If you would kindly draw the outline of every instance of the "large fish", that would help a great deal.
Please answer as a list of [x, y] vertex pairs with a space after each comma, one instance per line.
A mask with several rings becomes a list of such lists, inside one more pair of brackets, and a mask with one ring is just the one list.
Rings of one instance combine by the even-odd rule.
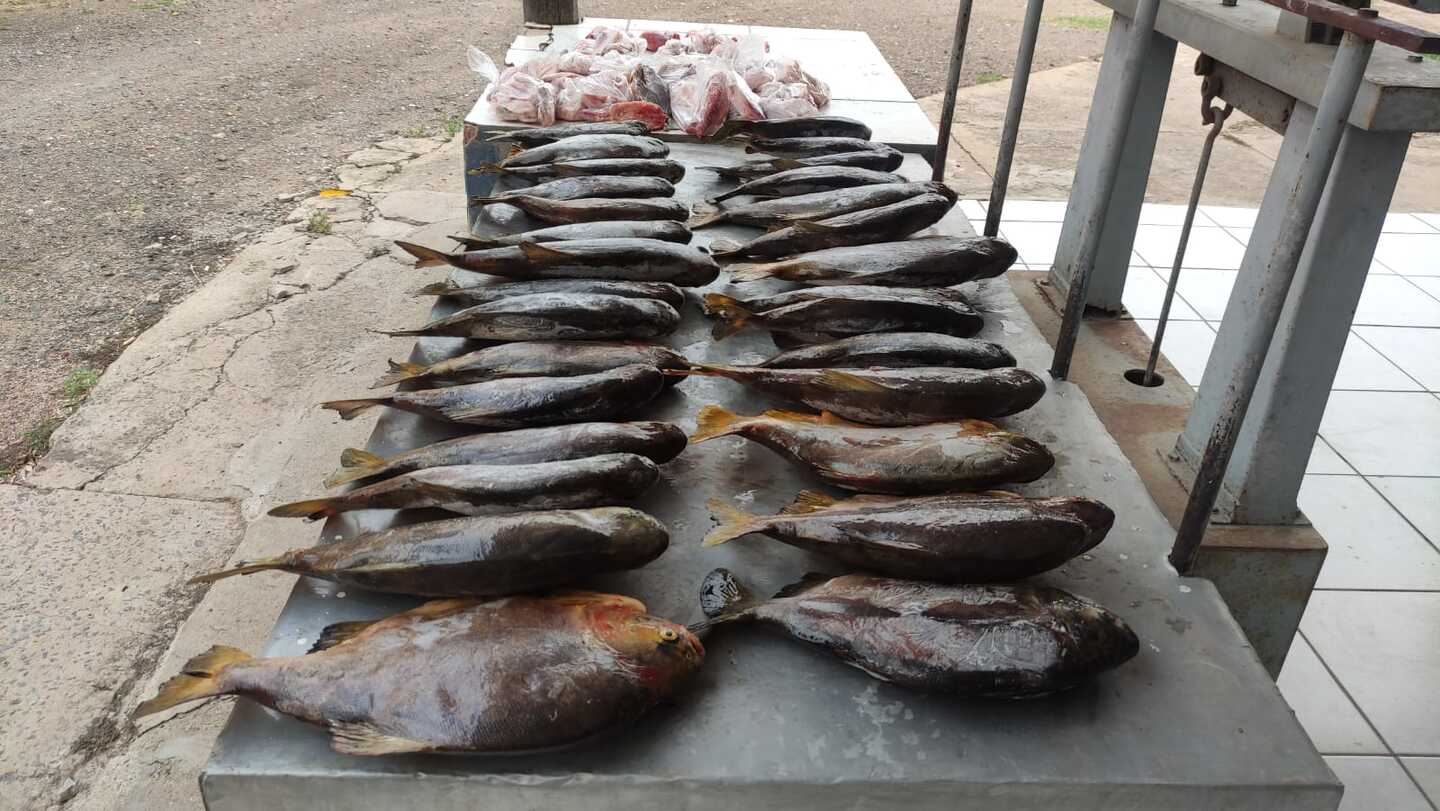
[[566, 161], [623, 158], [637, 158], [650, 159], [665, 158], [670, 152], [668, 145], [656, 138], [622, 134], [583, 134], [562, 138], [550, 143], [529, 148], [510, 156], [499, 165], [506, 169]]
[[954, 201], [957, 194], [942, 182], [903, 182], [895, 184], [872, 185], [764, 200], [724, 207], [701, 202], [694, 206], [695, 215], [686, 224], [693, 229], [728, 223], [766, 228], [782, 226], [810, 220], [822, 220], [839, 215], [896, 203], [927, 193], [940, 194]]
[[802, 340], [824, 342], [842, 337], [887, 332], [931, 332], [967, 337], [977, 334], [984, 325], [983, 317], [964, 302], [894, 295], [870, 295], [863, 297], [813, 298], [759, 312], [752, 311], [733, 298], [717, 293], [707, 293], [704, 298], [706, 311], [719, 319], [713, 329], [713, 338], [718, 341], [748, 326], [784, 333]]
[[954, 206], [955, 198], [940, 194], [927, 192], [895, 203], [848, 213], [820, 220], [802, 222], [767, 233], [743, 244], [723, 239], [712, 243], [715, 257], [777, 257], [835, 247], [863, 245], [902, 238], [935, 224]]
[[[545, 279], [465, 286], [449, 279], [418, 288], [412, 295], [444, 296], [461, 300], [470, 305], [487, 303], [516, 296], [540, 293], [579, 293], [613, 295], [629, 298], [653, 299], [665, 302], [678, 310], [685, 303], [685, 294], [678, 286], [663, 282], [643, 282], [597, 279]], [[812, 288], [820, 290], [844, 288]]]
[[593, 373], [635, 364], [647, 364], [662, 369], [686, 369], [690, 364], [684, 356], [665, 346], [635, 342], [567, 341], [521, 341], [492, 346], [430, 364], [390, 362], [390, 370], [371, 387], [378, 388], [408, 381], [444, 381], [454, 383], [469, 383], [512, 377], [559, 377]]
[[741, 416], [716, 405], [706, 405], [697, 415], [697, 428], [690, 441], [696, 443], [727, 436], [738, 436], [762, 444], [833, 486], [868, 493], [916, 495], [987, 489], [1003, 484], [1035, 481], [1053, 468], [1054, 456], [1039, 442], [979, 420], [929, 424], [912, 427], [877, 427], [847, 421], [829, 414], [816, 415], [772, 410], [757, 416]]
[[502, 201], [512, 197], [525, 196], [564, 201], [586, 198], [629, 198], [674, 197], [675, 186], [666, 179], [650, 176], [609, 176], [597, 175], [558, 178], [527, 187], [504, 191], [482, 199], [486, 201]]
[[905, 426], [964, 419], [1002, 417], [1022, 411], [1038, 402], [1047, 389], [1044, 382], [1033, 374], [1018, 368], [983, 370], [924, 367], [893, 369], [791, 369], [693, 364], [690, 370], [671, 370], [666, 374], [719, 376], [730, 379], [776, 397], [805, 404], [852, 421], [874, 425]]
[[953, 367], [988, 369], [1015, 366], [1016, 360], [1010, 352], [996, 343], [933, 333], [883, 333], [850, 337], [782, 352], [757, 365], [770, 368], [778, 368]]
[[760, 120], [753, 121], [732, 119], [717, 133], [716, 138], [730, 137], [740, 135], [758, 138], [843, 137], [869, 140], [873, 133], [869, 126], [858, 120], [837, 116], [813, 116], [804, 118]]
[[938, 302], [967, 303], [968, 297], [957, 289], [944, 287], [920, 288], [889, 287], [873, 285], [838, 285], [819, 287], [805, 287], [771, 295], [747, 298], [731, 297], [748, 310], [755, 312], [767, 311], [794, 304], [818, 299], [837, 298], [897, 297], [918, 299]]
[[908, 182], [905, 178], [897, 174], [855, 167], [839, 166], [808, 166], [778, 172], [748, 181], [729, 191], [712, 198], [712, 202], [718, 202], [738, 196], [750, 195], [764, 197], [800, 195], [868, 185]]
[[600, 158], [596, 159], [560, 161], [529, 166], [518, 166], [506, 167], [494, 164], [484, 164], [469, 172], [477, 174], [496, 173], [536, 181], [559, 177], [593, 175], [643, 176], [660, 177], [677, 184], [685, 175], [685, 166], [674, 160], [663, 158]]
[[689, 206], [681, 201], [664, 198], [585, 198], [570, 200], [551, 200], [519, 194], [514, 196], [470, 198], [475, 204], [505, 203], [520, 209], [534, 219], [555, 224], [561, 224], [613, 220], [666, 220], [685, 221], [690, 215]]
[[1006, 271], [1018, 257], [1018, 253], [1007, 241], [986, 237], [968, 238], [941, 236], [929, 237], [818, 250], [771, 262], [731, 264], [727, 269], [733, 284], [772, 278], [815, 285], [950, 286], [977, 279], [992, 278]]
[[804, 158], [774, 158], [752, 159], [733, 166], [702, 166], [697, 168], [715, 172], [723, 178], [740, 181], [749, 181], [784, 171], [808, 167], [853, 167], [885, 172], [892, 172], [903, 163], [904, 157], [902, 153], [890, 147], [876, 144], [871, 150], [820, 155]]
[[335, 751], [356, 756], [436, 751], [503, 753], [546, 750], [578, 743], [627, 726], [664, 699], [704, 660], [703, 646], [685, 627], [645, 614], [644, 604], [624, 596], [579, 592], [541, 598], [513, 597], [485, 602], [466, 599], [432, 601], [412, 610], [377, 621], [340, 623], [326, 627], [309, 655], [255, 659], [235, 648], [218, 646], [193, 659], [150, 700], [137, 707], [136, 716], [149, 715], [186, 702], [217, 695], [241, 695], [294, 717], [328, 728]]
[[413, 243], [397, 241], [397, 245], [417, 258], [416, 267], [428, 267], [445, 264], [466, 270], [519, 279], [594, 278], [627, 281], [664, 282], [684, 286], [701, 286], [714, 281], [719, 276], [719, 266], [711, 255], [703, 249], [661, 240], [630, 238], [598, 238], [541, 243], [531, 243], [459, 253], [449, 253]]
[[1094, 602], [1055, 588], [1024, 585], [944, 585], [857, 575], [812, 575], [782, 590], [771, 600], [757, 599], [727, 571], [721, 568], [708, 575], [702, 587], [701, 606], [710, 619], [704, 626], [736, 622], [756, 622], [821, 649], [873, 677], [905, 687], [953, 695], [1004, 698], [1034, 697], [1073, 688], [1135, 657], [1140, 641], [1122, 619]]
[[649, 459], [635, 454], [617, 453], [576, 459], [516, 465], [475, 464], [432, 467], [397, 476], [330, 497], [293, 502], [272, 508], [268, 514], [277, 517], [299, 517], [314, 520], [354, 510], [436, 508], [465, 515], [486, 515], [531, 510], [579, 508], [612, 504], [636, 498], [658, 479], [658, 467]]
[[688, 245], [693, 236], [689, 228], [682, 223], [671, 221], [599, 221], [591, 223], [575, 223], [548, 227], [517, 233], [492, 236], [479, 236], [471, 234], [457, 235], [449, 237], [471, 250], [520, 245], [527, 242], [534, 243], [603, 238], [631, 238], [656, 239]]
[[668, 533], [664, 525], [644, 512], [624, 507], [602, 507], [577, 510], [550, 510], [430, 521], [362, 535], [354, 539], [291, 550], [274, 557], [240, 562], [234, 567], [194, 578], [190, 583], [211, 583], [228, 577], [266, 571], [281, 571], [378, 591], [432, 597], [491, 597], [553, 588], [591, 575], [642, 567], [660, 556], [668, 547]]
[[647, 339], [670, 334], [679, 325], [680, 315], [673, 307], [660, 300], [591, 293], [533, 293], [471, 306], [415, 329], [387, 332], [393, 336], [443, 336], [502, 341]]
[[545, 127], [524, 127], [508, 130], [487, 132], [487, 142], [514, 142], [526, 147], [535, 147], [579, 135], [620, 135], [643, 136], [648, 135], [649, 129], [642, 121], [607, 121], [603, 122], [567, 122]]
[[468, 435], [427, 445], [385, 457], [360, 449], [348, 448], [341, 453], [341, 468], [327, 478], [324, 485], [332, 487], [360, 479], [403, 474], [427, 468], [460, 465], [519, 465], [568, 460], [615, 453], [638, 454], [658, 463], [669, 462], [687, 447], [687, 438], [680, 428], [665, 422], [592, 422]]
[[791, 137], [789, 138], [756, 138], [750, 141], [745, 150], [748, 153], [761, 153], [778, 156], [791, 157], [811, 157], [819, 155], [861, 151], [875, 148], [876, 143], [865, 139], [846, 137]]
[[705, 538], [704, 545], [715, 546], [754, 532], [834, 559], [850, 568], [910, 579], [956, 583], [1012, 581], [1046, 572], [1097, 546], [1113, 526], [1113, 512], [1101, 502], [1082, 498], [1027, 499], [1010, 493], [964, 493], [914, 498], [865, 495], [839, 501], [820, 493], [802, 492], [793, 504], [775, 516], [751, 515], [714, 499], [708, 504], [719, 525]]
[[535, 377], [509, 378], [428, 390], [398, 391], [387, 397], [341, 400], [322, 403], [321, 407], [339, 412], [342, 419], [348, 420], [375, 406], [388, 406], [436, 419], [495, 430], [503, 430], [578, 422], [624, 418], [651, 401], [663, 389], [665, 374], [654, 366], [637, 364], [604, 372], [566, 377]]

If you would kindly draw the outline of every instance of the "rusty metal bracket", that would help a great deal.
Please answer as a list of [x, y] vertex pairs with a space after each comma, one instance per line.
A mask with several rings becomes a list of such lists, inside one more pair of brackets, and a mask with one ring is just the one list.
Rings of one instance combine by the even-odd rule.
[[1388, 44], [1414, 53], [1427, 54], [1440, 54], [1440, 36], [1402, 23], [1378, 17], [1372, 9], [1354, 9], [1324, 0], [1264, 0], [1264, 2], [1314, 21], [1353, 33], [1367, 40]]

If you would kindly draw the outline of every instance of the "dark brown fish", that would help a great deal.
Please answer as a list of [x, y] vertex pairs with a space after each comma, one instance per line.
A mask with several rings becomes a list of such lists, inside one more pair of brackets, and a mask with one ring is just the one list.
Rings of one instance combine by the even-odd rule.
[[287, 551], [275, 557], [241, 562], [231, 568], [193, 578], [190, 583], [210, 583], [233, 576], [266, 571], [282, 571], [382, 592], [432, 597], [492, 597], [554, 588], [591, 575], [638, 568], [658, 558], [669, 546], [666, 526], [644, 512], [624, 507], [601, 507], [576, 510], [551, 510], [468, 517], [424, 522], [366, 534], [352, 539]]
[[[470, 305], [487, 303], [516, 296], [540, 293], [579, 293], [613, 295], [629, 298], [653, 299], [662, 301], [679, 310], [685, 302], [685, 294], [678, 286], [663, 282], [643, 282], [597, 279], [544, 279], [463, 286], [450, 279], [418, 288], [412, 295], [429, 295], [456, 298]], [[820, 289], [843, 289], [839, 288], [815, 288]]]
[[598, 238], [511, 246], [460, 253], [448, 253], [401, 240], [395, 243], [417, 258], [416, 267], [428, 267], [446, 264], [466, 270], [519, 279], [594, 278], [628, 281], [664, 282], [685, 286], [707, 285], [718, 277], [719, 266], [710, 254], [698, 248], [655, 239]]
[[645, 136], [650, 131], [642, 121], [623, 121], [615, 122], [605, 121], [603, 122], [567, 122], [545, 127], [522, 127], [514, 129], [487, 133], [487, 142], [514, 142], [526, 147], [535, 147], [578, 135], [620, 135]]
[[872, 295], [861, 298], [814, 298], [760, 312], [753, 312], [731, 297], [716, 293], [707, 293], [704, 298], [706, 312], [720, 319], [713, 328], [713, 338], [718, 341], [748, 326], [796, 335], [816, 336], [816, 343], [843, 337], [884, 332], [933, 332], [964, 337], [972, 336], [984, 327], [983, 317], [964, 302], [888, 295]]
[[434, 467], [461, 465], [520, 465], [576, 459], [607, 454], [624, 453], [641, 455], [658, 464], [670, 461], [687, 447], [687, 438], [680, 428], [665, 422], [594, 422], [467, 435], [401, 452], [387, 458], [364, 450], [348, 448], [341, 455], [341, 468], [325, 479], [325, 486], [332, 487], [361, 479], [396, 475]]
[[777, 257], [827, 248], [862, 245], [904, 237], [935, 224], [953, 207], [955, 200], [949, 196], [933, 193], [926, 193], [887, 205], [857, 211], [821, 220], [802, 222], [764, 234], [744, 244], [722, 239], [711, 244], [715, 257], [733, 257], [754, 256]]
[[689, 206], [681, 201], [663, 198], [586, 198], [570, 200], [551, 200], [519, 194], [505, 197], [471, 197], [471, 203], [482, 204], [502, 202], [520, 209], [532, 218], [545, 222], [559, 224], [613, 220], [667, 220], [684, 221], [690, 216]]
[[855, 368], [878, 367], [898, 368], [921, 367], [951, 367], [990, 369], [1014, 366], [1016, 361], [1012, 354], [996, 343], [933, 333], [883, 333], [872, 335], [859, 335], [781, 352], [758, 365], [769, 368]]
[[657, 159], [669, 156], [669, 146], [657, 138], [623, 134], [582, 134], [562, 138], [546, 144], [528, 148], [505, 159], [500, 165], [506, 169], [566, 161], [623, 158]]
[[756, 138], [750, 141], [745, 150], [748, 153], [759, 153], [787, 157], [811, 157], [819, 155], [853, 152], [872, 149], [876, 146], [875, 142], [864, 139], [848, 137], [794, 137], [792, 138]]
[[702, 588], [701, 606], [711, 619], [705, 625], [752, 621], [820, 648], [873, 677], [905, 687], [953, 695], [1004, 698], [1034, 697], [1073, 688], [1127, 661], [1139, 652], [1139, 640], [1122, 619], [1094, 602], [1051, 587], [1020, 585], [944, 585], [857, 575], [834, 577], [816, 574], [781, 590], [772, 600], [758, 600], [727, 571], [721, 568], [708, 575]]
[[566, 377], [536, 377], [508, 378], [436, 389], [397, 392], [385, 397], [322, 402], [321, 407], [337, 411], [343, 419], [351, 419], [370, 408], [381, 405], [417, 413], [430, 418], [496, 430], [502, 430], [568, 423], [626, 418], [651, 401], [664, 387], [664, 374], [654, 366], [637, 364], [599, 373]]
[[666, 347], [637, 342], [561, 341], [523, 341], [492, 346], [431, 364], [403, 363], [390, 362], [390, 372], [379, 379], [372, 389], [414, 380], [471, 383], [511, 377], [562, 377], [593, 373], [635, 364], [652, 365], [660, 369], [686, 369], [690, 364], [684, 356]]
[[599, 221], [591, 223], [575, 223], [548, 227], [517, 233], [492, 236], [456, 235], [449, 237], [470, 250], [476, 250], [519, 245], [526, 242], [537, 243], [587, 239], [612, 238], [629, 238], [656, 239], [688, 245], [693, 236], [689, 228], [682, 223], [671, 221]]
[[391, 336], [443, 336], [502, 341], [593, 340], [649, 339], [669, 334], [679, 325], [680, 315], [673, 307], [660, 300], [589, 293], [536, 293], [507, 298], [466, 308], [417, 329], [390, 331]]
[[837, 166], [807, 166], [783, 171], [757, 178], [741, 184], [736, 188], [712, 198], [712, 202], [718, 202], [738, 196], [749, 195], [764, 197], [799, 195], [869, 185], [907, 182], [906, 178], [897, 174], [855, 167]]
[[833, 486], [868, 493], [919, 495], [986, 489], [1005, 484], [1035, 481], [1053, 468], [1054, 456], [1039, 442], [979, 420], [929, 424], [913, 427], [877, 427], [847, 421], [829, 414], [820, 415], [771, 410], [757, 416], [740, 416], [714, 404], [700, 409], [692, 444], [726, 436], [739, 436], [764, 445]]
[[716, 135], [716, 139], [742, 135], [757, 138], [786, 138], [841, 137], [869, 140], [873, 134], [869, 126], [858, 120], [837, 116], [814, 116], [801, 118], [748, 121], [741, 119], [733, 119], [726, 123]]
[[1013, 265], [1019, 254], [1007, 241], [986, 237], [971, 238], [933, 236], [906, 240], [840, 247], [808, 252], [771, 262], [733, 264], [727, 268], [732, 284], [772, 278], [815, 285], [950, 286], [973, 280], [998, 276]]
[[685, 175], [685, 166], [674, 160], [662, 158], [601, 158], [597, 159], [560, 161], [529, 166], [504, 167], [494, 164], [485, 164], [469, 171], [476, 174], [496, 173], [536, 181], [558, 177], [592, 175], [650, 176], [660, 177], [677, 184]]
[[874, 285], [838, 285], [834, 286], [806, 287], [771, 295], [746, 298], [731, 297], [751, 312], [761, 312], [807, 301], [830, 298], [851, 299], [861, 299], [869, 297], [897, 297], [951, 303], [968, 303], [968, 296], [957, 289], [943, 287], [919, 288], [890, 287]]
[[723, 178], [740, 181], [749, 181], [784, 171], [807, 167], [853, 167], [893, 173], [904, 161], [903, 153], [890, 147], [876, 144], [871, 150], [821, 155], [803, 158], [775, 158], [753, 159], [731, 166], [702, 166], [696, 168], [715, 172]]
[[874, 425], [903, 426], [965, 419], [1002, 417], [1022, 411], [1038, 402], [1047, 389], [1043, 380], [1022, 369], [981, 370], [922, 367], [895, 369], [789, 369], [693, 364], [691, 369], [666, 372], [673, 375], [702, 375], [724, 377], [766, 393], [857, 422]]
[[597, 175], [559, 178], [523, 188], [508, 190], [483, 198], [476, 198], [487, 202], [500, 201], [514, 197], [525, 196], [564, 201], [586, 198], [633, 198], [674, 197], [675, 186], [663, 178], [648, 176], [609, 176]]
[[693, 229], [728, 223], [767, 228], [789, 225], [804, 221], [821, 220], [840, 215], [900, 202], [927, 193], [940, 194], [954, 200], [955, 192], [941, 182], [903, 182], [894, 184], [881, 184], [763, 200], [724, 207], [707, 203], [697, 203], [694, 209], [695, 215], [686, 224]]
[[625, 727], [669, 696], [704, 660], [703, 646], [685, 627], [645, 614], [645, 606], [632, 598], [588, 592], [567, 592], [544, 598], [512, 597], [485, 602], [467, 599], [437, 600], [383, 620], [339, 623], [325, 628], [310, 655], [256, 659], [235, 648], [217, 646], [192, 660], [134, 713], [142, 717], [193, 700], [219, 695], [241, 695], [296, 718], [328, 728], [335, 751], [356, 756], [438, 751], [496, 753], [540, 751], [576, 744]]

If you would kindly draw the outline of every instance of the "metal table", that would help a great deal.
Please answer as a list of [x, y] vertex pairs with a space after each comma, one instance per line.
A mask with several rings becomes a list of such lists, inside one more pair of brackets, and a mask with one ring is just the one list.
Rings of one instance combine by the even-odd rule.
[[[894, 688], [793, 641], [742, 628], [723, 629], [707, 638], [708, 662], [683, 694], [608, 743], [542, 756], [511, 757], [413, 756], [366, 759], [335, 754], [324, 731], [240, 700], [201, 778], [203, 797], [212, 811], [251, 809], [464, 808], [507, 809], [731, 809], [746, 803], [776, 809], [874, 809], [904, 803], [911, 809], [1106, 809], [1334, 809], [1342, 792], [1208, 581], [1179, 577], [1164, 563], [1171, 530], [1078, 388], [1062, 382], [1033, 409], [1003, 422], [1047, 443], [1057, 455], [1055, 471], [1021, 490], [1030, 495], [1083, 494], [1105, 500], [1118, 514], [1115, 527], [1101, 547], [1041, 580], [1097, 599], [1127, 618], [1142, 639], [1141, 654], [1126, 666], [1068, 694], [1021, 702], [955, 700]], [[717, 495], [759, 512], [773, 512], [815, 481], [759, 446], [734, 438], [694, 446], [663, 468], [663, 478], [638, 505], [665, 521], [672, 533], [671, 550], [644, 570], [595, 579], [586, 585], [638, 596], [653, 612], [684, 622], [699, 618], [695, 592], [703, 575], [715, 566], [728, 566], [762, 591], [776, 589], [809, 571], [837, 571], [835, 564], [773, 541], [750, 537], [713, 549], [701, 549], [700, 538], [710, 525], [703, 501]], [[301, 578], [264, 651], [265, 655], [301, 654], [329, 622], [377, 617], [414, 604]], [[1042, 370], [1051, 353], [1003, 278], [975, 285], [974, 300], [989, 313], [983, 337], [1004, 342], [1027, 369]], [[634, 416], [670, 420], [690, 429], [699, 406], [716, 402], [746, 414], [779, 405], [725, 381], [693, 378]], [[718, 344], [709, 341], [707, 323], [692, 304], [669, 344], [697, 360], [750, 362], [774, 351], [763, 333], [747, 331]], [[380, 419], [368, 448], [382, 455], [454, 434], [440, 424], [393, 410]], [[343, 537], [392, 522], [394, 512], [350, 513], [325, 525], [323, 538]], [[673, 156], [689, 165], [723, 163], [741, 157], [733, 147], [677, 144]], [[679, 184], [684, 199], [705, 198], [717, 190], [713, 174], [696, 171]], [[423, 338], [414, 357], [428, 360], [460, 351], [463, 341]], [[962, 236], [972, 232], [957, 207], [937, 230]], [[699, 231], [698, 242], [756, 232], [738, 227]], [[924, 161], [909, 155], [900, 172], [916, 179], [930, 176]]]

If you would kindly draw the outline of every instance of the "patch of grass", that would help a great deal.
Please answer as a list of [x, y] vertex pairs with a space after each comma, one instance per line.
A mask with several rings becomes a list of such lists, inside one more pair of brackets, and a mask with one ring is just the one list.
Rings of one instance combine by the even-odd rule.
[[61, 417], [51, 417], [32, 428], [22, 434], [22, 438], [28, 455], [32, 458], [40, 456], [48, 450], [51, 437], [61, 422]]
[[168, 13], [173, 16], [177, 16], [180, 12], [181, 8], [185, 5], [186, 0], [141, 0], [131, 4], [132, 9], [142, 11], [163, 11]]
[[80, 368], [71, 372], [62, 384], [62, 389], [66, 406], [73, 409], [83, 401], [98, 382], [100, 373], [94, 369]]
[[1001, 81], [1006, 78], [1003, 74], [991, 71], [986, 71], [978, 74], [975, 80], [977, 84], [987, 84]]
[[405, 136], [413, 138], [423, 138], [427, 137], [431, 134], [431, 130], [428, 125], [420, 124], [404, 132]]
[[1440, 61], [1440, 54], [1423, 54], [1424, 59], [1431, 61]]
[[1106, 30], [1110, 23], [1110, 17], [1099, 15], [1065, 15], [1051, 18], [1051, 22], [1061, 27], [1085, 30]]
[[459, 117], [453, 116], [445, 119], [442, 125], [445, 134], [447, 138], [454, 136], [463, 129], [463, 119]]
[[318, 209], [311, 213], [307, 223], [306, 230], [312, 233], [324, 235], [329, 235], [332, 231], [332, 225], [328, 212]]

